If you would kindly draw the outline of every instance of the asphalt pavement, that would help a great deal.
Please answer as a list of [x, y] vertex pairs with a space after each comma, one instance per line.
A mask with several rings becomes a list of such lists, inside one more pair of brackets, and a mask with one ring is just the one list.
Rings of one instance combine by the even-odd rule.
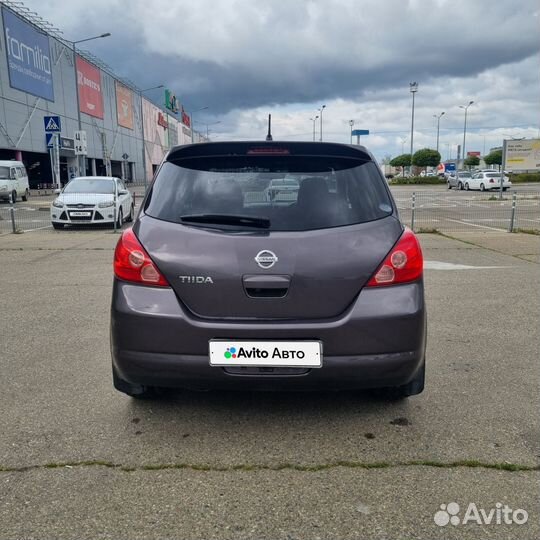
[[[531, 235], [468, 233], [461, 241], [436, 235], [420, 235], [426, 259], [426, 285], [429, 323], [427, 383], [425, 393], [399, 403], [371, 393], [172, 393], [157, 401], [136, 401], [112, 390], [108, 334], [112, 253], [118, 236], [110, 231], [62, 231], [54, 234], [7, 235], [0, 240], [2, 346], [1, 363], [4, 384], [0, 399], [3, 421], [0, 442], [0, 538], [222, 539], [393, 539], [397, 538], [528, 539], [539, 538], [539, 472], [540, 452], [538, 356], [539, 285], [538, 238]], [[505, 505], [529, 513], [527, 523], [443, 524], [458, 503], [461, 521], [471, 503], [488, 513]]]

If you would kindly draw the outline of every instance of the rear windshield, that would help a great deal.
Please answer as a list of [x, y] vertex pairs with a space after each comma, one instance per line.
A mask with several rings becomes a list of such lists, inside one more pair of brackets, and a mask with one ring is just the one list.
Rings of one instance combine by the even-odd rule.
[[[378, 167], [372, 162], [366, 162], [356, 159], [323, 157], [240, 157], [183, 159], [180, 164], [169, 162], [164, 163], [158, 174], [146, 203], [145, 211], [148, 215], [163, 220], [177, 223], [186, 222], [183, 218], [195, 215], [219, 215], [242, 216], [270, 221], [268, 229], [275, 231], [298, 231], [351, 225], [380, 219], [393, 214], [393, 206]], [[224, 229], [250, 229], [248, 224], [237, 225], [197, 222], [188, 225]]]

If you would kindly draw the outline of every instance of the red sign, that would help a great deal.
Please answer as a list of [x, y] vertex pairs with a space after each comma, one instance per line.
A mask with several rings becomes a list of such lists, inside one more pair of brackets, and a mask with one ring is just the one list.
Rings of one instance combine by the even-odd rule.
[[166, 129], [168, 128], [168, 123], [164, 116], [160, 111], [158, 114], [157, 124], [161, 126]]
[[185, 112], [183, 107], [182, 105], [181, 116], [181, 121], [185, 126], [190, 127], [191, 123], [191, 121], [189, 115], [186, 113]]
[[477, 151], [468, 151], [467, 154], [467, 156], [474, 156], [479, 157], [481, 156], [481, 152]]
[[76, 59], [77, 81], [80, 111], [89, 115], [102, 119], [104, 117], [100, 70], [77, 55]]

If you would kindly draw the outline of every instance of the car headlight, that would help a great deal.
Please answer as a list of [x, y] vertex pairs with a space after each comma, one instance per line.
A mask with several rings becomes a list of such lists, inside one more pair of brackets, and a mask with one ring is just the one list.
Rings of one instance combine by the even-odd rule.
[[111, 207], [114, 205], [114, 201], [112, 200], [108, 201], [105, 201], [98, 204], [98, 207], [101, 208], [106, 208]]
[[64, 205], [63, 202], [58, 199], [55, 199], [52, 204], [54, 207], [59, 208], [63, 208]]

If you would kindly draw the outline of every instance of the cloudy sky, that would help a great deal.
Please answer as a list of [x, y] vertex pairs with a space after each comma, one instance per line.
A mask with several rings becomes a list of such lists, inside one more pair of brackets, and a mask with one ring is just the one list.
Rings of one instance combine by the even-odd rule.
[[[349, 120], [354, 120], [356, 129], [370, 129], [370, 135], [361, 139], [379, 158], [410, 150], [411, 110], [410, 81], [419, 82], [415, 111], [414, 148], [435, 147], [437, 122], [433, 115], [445, 112], [440, 121], [440, 151], [443, 158], [454, 157], [463, 137], [464, 113], [458, 106], [474, 101], [468, 112], [467, 149], [487, 153], [490, 147], [500, 145], [503, 138], [540, 136], [540, 3], [536, 0], [218, 0], [24, 0], [26, 5], [61, 29], [67, 39], [78, 39], [109, 31], [113, 36], [84, 45], [121, 74], [143, 88], [163, 83], [174, 91], [187, 110], [209, 108], [195, 114], [199, 129], [206, 131], [206, 123], [214, 140], [263, 138], [266, 133], [266, 115], [272, 112], [274, 139], [310, 140], [317, 109], [324, 104], [323, 139], [348, 143], [350, 134]], [[159, 102], [160, 90], [149, 95]]]

